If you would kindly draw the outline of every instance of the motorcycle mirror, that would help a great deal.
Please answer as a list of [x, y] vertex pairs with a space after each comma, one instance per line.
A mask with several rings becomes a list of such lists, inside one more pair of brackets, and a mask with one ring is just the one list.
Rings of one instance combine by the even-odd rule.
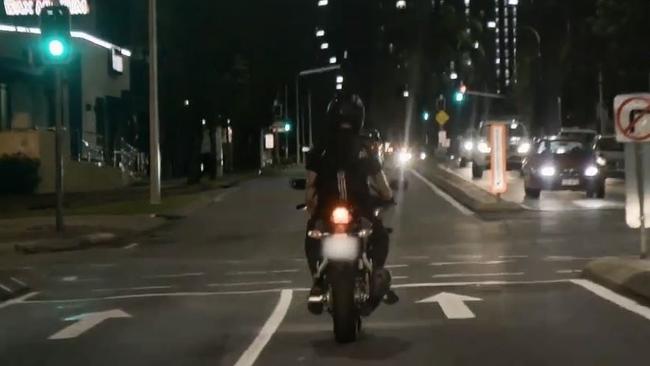
[[305, 210], [307, 208], [306, 204], [300, 204], [296, 206], [296, 210]]
[[292, 178], [290, 182], [292, 189], [297, 190], [305, 190], [306, 188], [306, 179], [302, 178]]

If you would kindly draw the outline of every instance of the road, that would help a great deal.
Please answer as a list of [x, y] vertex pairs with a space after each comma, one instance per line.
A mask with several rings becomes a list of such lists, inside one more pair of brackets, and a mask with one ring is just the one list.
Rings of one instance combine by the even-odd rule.
[[611, 255], [633, 256], [636, 252], [636, 234], [626, 229], [621, 210], [528, 211], [516, 214], [480, 216], [458, 209], [410, 173], [410, 188], [398, 196], [399, 205], [385, 219], [394, 230], [389, 261], [400, 303], [382, 307], [364, 322], [364, 334], [357, 344], [338, 346], [333, 340], [329, 315], [314, 317], [307, 312], [305, 302], [310, 281], [303, 257], [304, 213], [293, 210], [303, 193], [290, 190], [287, 177], [261, 178], [221, 193], [212, 205], [145, 237], [138, 238], [121, 248], [0, 259], [0, 270], [31, 282], [37, 292], [0, 306], [0, 365], [336, 365], [647, 365], [646, 345], [650, 335], [650, 309], [580, 278], [580, 269], [590, 259]]
[[[556, 211], [579, 210], [622, 210], [625, 206], [625, 182], [621, 179], [606, 179], [606, 195], [605, 199], [587, 199], [584, 192], [560, 191], [544, 191], [539, 199], [529, 199], [525, 197], [523, 180], [518, 171], [509, 171], [507, 176], [508, 178], [508, 192], [502, 197], [506, 200], [521, 204], [527, 209], [538, 211]], [[470, 166], [465, 168], [446, 168], [450, 171], [460, 176], [464, 179], [472, 182], [484, 189], [489, 190], [489, 180], [487, 171], [484, 175], [482, 179], [472, 179]]]

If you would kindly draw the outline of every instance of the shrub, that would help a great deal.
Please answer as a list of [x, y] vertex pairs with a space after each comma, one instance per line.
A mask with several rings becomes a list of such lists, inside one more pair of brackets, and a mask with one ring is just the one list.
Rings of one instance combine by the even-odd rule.
[[0, 194], [29, 194], [34, 193], [40, 181], [39, 172], [40, 160], [33, 159], [21, 154], [7, 155], [0, 156]]

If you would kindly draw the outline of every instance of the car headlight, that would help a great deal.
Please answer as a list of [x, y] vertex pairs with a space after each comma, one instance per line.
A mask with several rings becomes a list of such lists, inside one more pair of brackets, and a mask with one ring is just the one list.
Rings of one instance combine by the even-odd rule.
[[527, 142], [524, 142], [518, 146], [517, 152], [520, 154], [528, 154], [531, 148], [531, 144]]
[[477, 150], [481, 153], [486, 154], [491, 152], [491, 149], [487, 143], [488, 142], [482, 141], [480, 142], [479, 142], [477, 146]]
[[556, 172], [556, 168], [553, 166], [543, 166], [540, 170], [540, 174], [545, 177], [550, 177], [555, 176]]
[[413, 157], [411, 153], [406, 151], [401, 151], [398, 155], [398, 159], [399, 163], [404, 164], [408, 163], [412, 158]]
[[463, 148], [467, 151], [472, 151], [474, 149], [474, 145], [473, 141], [465, 141], [463, 145]]
[[585, 176], [589, 177], [593, 177], [598, 175], [599, 173], [599, 169], [595, 166], [592, 165], [587, 167], [584, 172]]
[[604, 157], [600, 156], [599, 155], [596, 159], [596, 161], [597, 165], [604, 166], [606, 166], [607, 162], [607, 161]]
[[428, 155], [424, 152], [421, 152], [420, 155], [420, 160], [426, 160], [427, 156]]

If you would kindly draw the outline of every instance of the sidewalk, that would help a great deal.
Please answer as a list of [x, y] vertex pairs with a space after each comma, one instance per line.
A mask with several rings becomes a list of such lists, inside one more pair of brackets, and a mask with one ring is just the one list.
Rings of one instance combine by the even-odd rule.
[[[231, 175], [215, 181], [210, 181], [188, 186], [184, 181], [165, 186], [163, 190], [163, 201], [161, 205], [150, 205], [148, 198], [148, 187], [132, 187], [122, 190], [71, 195], [64, 211], [65, 232], [60, 234], [55, 231], [54, 210], [50, 207], [39, 209], [28, 209], [14, 206], [0, 213], [0, 257], [18, 253], [25, 254], [85, 249], [89, 247], [122, 245], [126, 238], [157, 229], [171, 220], [185, 217], [193, 212], [214, 202], [214, 197], [222, 190], [235, 185], [242, 181], [253, 178], [257, 174], [245, 173]], [[30, 203], [37, 201], [47, 202], [48, 197], [26, 197]]]
[[650, 260], [626, 258], [611, 257], [599, 259], [589, 263], [582, 272], [585, 277], [603, 285], [615, 291], [631, 295], [638, 298], [642, 298], [646, 302], [650, 302]]

